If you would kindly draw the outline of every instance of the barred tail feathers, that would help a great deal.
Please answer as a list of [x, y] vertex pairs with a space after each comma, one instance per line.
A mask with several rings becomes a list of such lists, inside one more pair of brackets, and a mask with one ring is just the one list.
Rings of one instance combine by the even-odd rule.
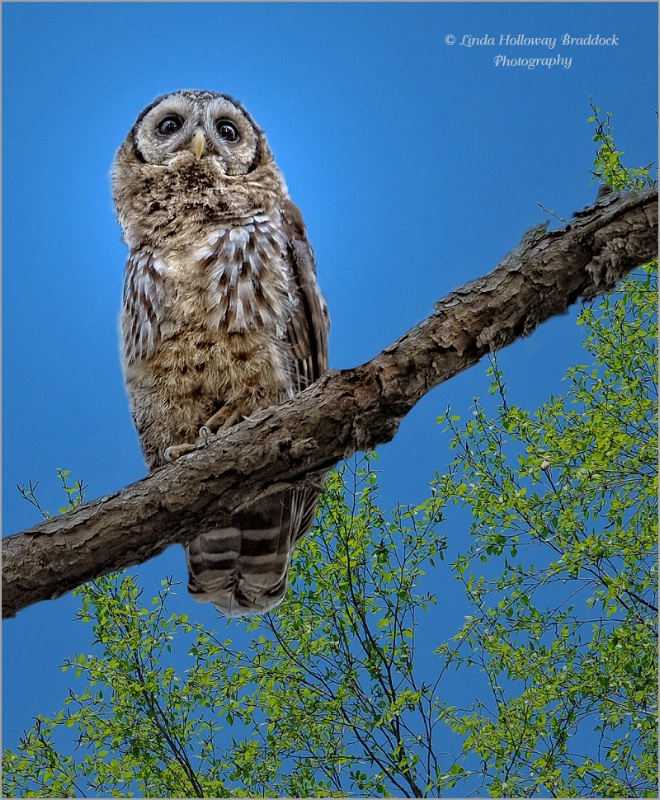
[[195, 599], [201, 602], [212, 602], [222, 614], [233, 617], [248, 614], [262, 614], [278, 606], [286, 594], [288, 569], [294, 544], [311, 526], [319, 494], [315, 489], [299, 489], [283, 492], [266, 498], [234, 516], [232, 527], [208, 531], [193, 540], [186, 549], [189, 574], [188, 589]]

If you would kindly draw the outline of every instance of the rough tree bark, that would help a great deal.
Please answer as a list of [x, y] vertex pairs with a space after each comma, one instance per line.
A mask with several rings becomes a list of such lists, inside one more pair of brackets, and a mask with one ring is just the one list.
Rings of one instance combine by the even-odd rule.
[[204, 530], [226, 524], [230, 513], [265, 492], [276, 491], [302, 480], [316, 482], [336, 461], [391, 440], [403, 416], [432, 388], [478, 362], [485, 355], [528, 335], [543, 321], [564, 311], [579, 298], [588, 299], [610, 290], [628, 271], [654, 258], [657, 248], [657, 190], [626, 194], [602, 191], [596, 203], [576, 214], [576, 219], [561, 229], [548, 233], [545, 224], [529, 230], [519, 245], [488, 275], [471, 282], [439, 301], [430, 316], [366, 364], [350, 370], [331, 371], [295, 399], [261, 413], [209, 441], [207, 445], [113, 495], [99, 499], [3, 541], [3, 617], [11, 617], [31, 603], [60, 596], [91, 578], [150, 559], [175, 542], [185, 543]]

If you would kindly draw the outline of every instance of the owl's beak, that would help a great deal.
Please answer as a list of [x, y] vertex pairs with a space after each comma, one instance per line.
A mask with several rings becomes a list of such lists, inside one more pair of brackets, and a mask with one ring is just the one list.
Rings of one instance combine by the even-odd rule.
[[197, 129], [194, 134], [191, 143], [191, 148], [197, 160], [199, 160], [206, 151], [206, 144], [204, 135], [201, 130]]

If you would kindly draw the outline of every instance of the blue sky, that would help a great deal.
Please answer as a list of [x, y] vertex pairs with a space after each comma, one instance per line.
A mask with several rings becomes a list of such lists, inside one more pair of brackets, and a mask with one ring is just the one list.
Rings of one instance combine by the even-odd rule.
[[[656, 155], [657, 61], [657, 7], [655, 3], [226, 4], [206, 3], [4, 3], [3, 10], [3, 532], [7, 536], [39, 522], [38, 513], [20, 498], [15, 485], [38, 480], [41, 505], [55, 512], [64, 502], [54, 471], [61, 466], [88, 484], [88, 500], [118, 490], [146, 474], [122, 384], [117, 352], [117, 323], [126, 253], [110, 200], [109, 171], [113, 156], [140, 110], [159, 94], [181, 88], [206, 88], [237, 96], [264, 129], [307, 225], [332, 319], [330, 364], [339, 369], [366, 361], [431, 312], [434, 302], [459, 285], [491, 270], [531, 226], [545, 219], [539, 203], [565, 217], [592, 201], [596, 193], [589, 171], [594, 157], [589, 99], [613, 115], [616, 139], [630, 166], [649, 163]], [[69, 596], [32, 607], [3, 625], [3, 745], [13, 747], [34, 716], [59, 709], [71, 679], [58, 666], [88, 645], [88, 630], [72, 622], [78, 604]], [[433, 474], [449, 461], [446, 439], [436, 421], [448, 404], [465, 416], [473, 397], [487, 393], [482, 364], [433, 391], [406, 417], [394, 442], [379, 451], [383, 505], [421, 501]], [[501, 355], [512, 401], [532, 407], [561, 388], [566, 367], [584, 358], [574, 312], [551, 322]], [[184, 552], [177, 547], [137, 569], [148, 597], [167, 574], [185, 580]], [[553, 67], [494, 66], [497, 55], [565, 59]], [[217, 628], [217, 615], [180, 592], [177, 601], [194, 618]], [[619, 37], [612, 46], [562, 45], [562, 35]], [[505, 35], [557, 38], [555, 47], [498, 44]], [[462, 621], [461, 598], [448, 595], [449, 626]], [[450, 556], [466, 543], [467, 529], [451, 530]], [[464, 35], [494, 37], [495, 45], [460, 46]]]

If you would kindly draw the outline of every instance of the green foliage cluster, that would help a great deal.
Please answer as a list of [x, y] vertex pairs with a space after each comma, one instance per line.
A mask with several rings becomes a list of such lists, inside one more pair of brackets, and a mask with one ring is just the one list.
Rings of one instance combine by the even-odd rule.
[[[656, 574], [657, 488], [656, 263], [625, 280], [617, 291], [584, 308], [579, 318], [590, 363], [573, 367], [566, 378], [566, 391], [530, 412], [510, 402], [502, 369], [493, 357], [488, 370], [492, 398], [476, 402], [467, 423], [449, 409], [442, 419], [451, 436], [454, 458], [444, 474], [435, 477], [425, 502], [384, 514], [378, 504], [374, 453], [331, 473], [314, 528], [295, 550], [292, 584], [282, 607], [262, 618], [240, 623], [253, 639], [247, 649], [167, 609], [174, 588], [168, 580], [150, 605], [143, 602], [134, 577], [124, 573], [100, 579], [79, 589], [81, 622], [92, 626], [94, 647], [63, 665], [84, 681], [83, 691], [71, 691], [63, 709], [52, 718], [40, 717], [15, 752], [5, 750], [4, 789], [6, 796], [459, 796], [558, 796], [657, 797], [657, 597]], [[470, 612], [460, 630], [449, 641], [428, 643], [437, 599], [426, 590], [433, 574], [450, 569], [464, 590]], [[618, 188], [640, 188], [649, 170], [623, 171], [609, 125], [594, 108], [598, 149], [594, 172]], [[471, 544], [449, 564], [439, 565], [449, 552], [441, 531], [446, 517], [471, 514]], [[474, 701], [464, 708], [449, 700], [454, 671], [474, 689]], [[63, 755], [66, 730], [76, 738], [77, 756]]]
[[653, 185], [653, 181], [650, 176], [650, 171], [653, 166], [653, 162], [640, 168], [626, 168], [621, 159], [624, 152], [617, 149], [613, 137], [610, 112], [606, 113], [605, 120], [600, 117], [600, 109], [590, 99], [590, 104], [593, 114], [586, 120], [596, 126], [595, 133], [593, 139], [598, 145], [598, 149], [592, 172], [593, 177], [617, 191], [625, 191], [642, 190]]
[[[623, 286], [619, 297], [603, 299], [599, 313], [585, 308], [579, 321], [588, 331], [586, 346], [592, 352], [595, 366], [576, 366], [569, 371], [567, 395], [547, 401], [533, 414], [508, 404], [502, 375], [494, 358], [490, 368], [491, 389], [499, 398], [498, 414], [490, 418], [481, 404], [475, 401], [474, 418], [462, 429], [454, 416], [446, 415], [457, 454], [450, 471], [439, 480], [439, 492], [471, 507], [473, 546], [453, 564], [474, 610], [454, 642], [443, 644], [438, 653], [460, 666], [478, 665], [489, 676], [490, 696], [463, 713], [452, 712], [454, 729], [466, 736], [464, 748], [479, 754], [489, 792], [499, 797], [532, 795], [630, 797], [655, 796], [657, 656], [656, 615], [656, 550], [657, 538], [655, 288], [649, 271]], [[584, 742], [597, 742], [598, 759], [587, 753]], [[493, 577], [484, 576], [483, 562], [496, 569]]]

